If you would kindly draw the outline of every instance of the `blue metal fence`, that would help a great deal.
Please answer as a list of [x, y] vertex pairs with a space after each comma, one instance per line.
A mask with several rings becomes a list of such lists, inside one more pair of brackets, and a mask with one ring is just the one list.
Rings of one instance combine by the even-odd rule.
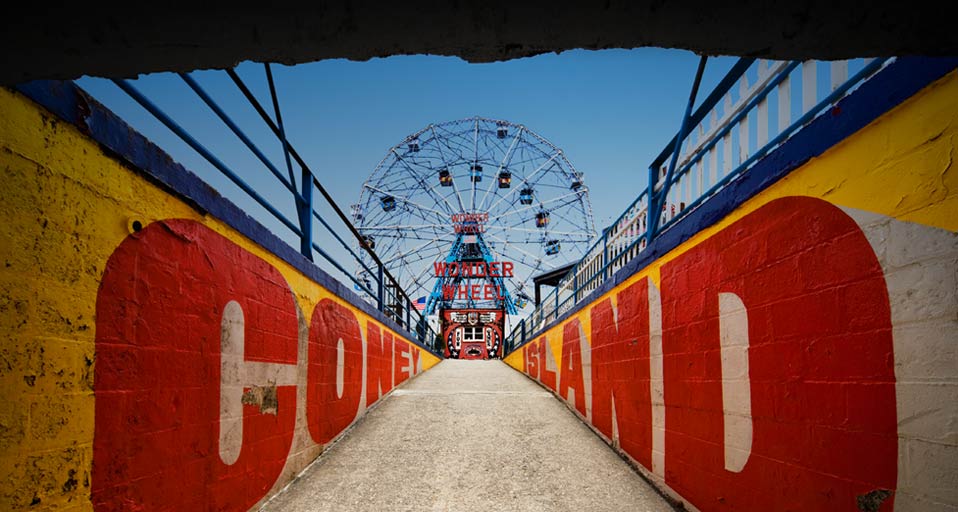
[[508, 336], [505, 345], [507, 354], [587, 297], [645, 249], [650, 243], [731, 182], [744, 174], [757, 162], [837, 102], [894, 59], [856, 59], [841, 61], [773, 61], [741, 58], [702, 102], [693, 110], [700, 80], [706, 60], [703, 56], [695, 78], [687, 107], [678, 132], [648, 167], [648, 186], [602, 234], [592, 247], [530, 315], [519, 323]]
[[[287, 138], [272, 72], [269, 64], [264, 64], [274, 116], [270, 115], [244, 82], [233, 69], [225, 72], [282, 146], [286, 173], [280, 170], [197, 81], [188, 74], [179, 73], [179, 77], [216, 116], [253, 154], [293, 197], [297, 218], [291, 219], [250, 184], [127, 80], [112, 80], [117, 86], [264, 209], [299, 239], [301, 254], [312, 262], [316, 253], [352, 281], [355, 286], [374, 301], [377, 309], [406, 329], [414, 333], [422, 345], [439, 354], [438, 336], [407, 294], [362, 237]], [[374, 282], [359, 280], [327, 251], [314, 240], [314, 227], [317, 222], [330, 233], [352, 259], [371, 276], [377, 276]], [[318, 191], [332, 211], [349, 233], [345, 238], [316, 210], [313, 191]], [[354, 240], [355, 246], [368, 253], [372, 261], [372, 268], [360, 257], [346, 239]], [[299, 167], [299, 180], [293, 164]]]

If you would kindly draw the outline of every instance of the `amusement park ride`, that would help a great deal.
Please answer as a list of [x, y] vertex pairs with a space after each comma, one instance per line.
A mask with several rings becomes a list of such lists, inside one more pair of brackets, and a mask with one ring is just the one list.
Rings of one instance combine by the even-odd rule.
[[[534, 274], [558, 268], [583, 257], [595, 235], [591, 206], [583, 177], [564, 156], [562, 151], [524, 126], [504, 121], [477, 117], [429, 125], [392, 147], [364, 184], [357, 204], [352, 205], [352, 216], [365, 244], [375, 250], [385, 265], [412, 297], [422, 296], [419, 302], [426, 318], [435, 323], [440, 336], [438, 348], [449, 358], [481, 359], [500, 358], [511, 316], [519, 316], [528, 303]], [[359, 279], [370, 279], [363, 268], [357, 272]]]

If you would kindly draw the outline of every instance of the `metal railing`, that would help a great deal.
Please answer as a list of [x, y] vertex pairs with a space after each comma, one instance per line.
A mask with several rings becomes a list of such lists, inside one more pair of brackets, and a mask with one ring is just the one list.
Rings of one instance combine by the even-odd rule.
[[[297, 237], [300, 242], [299, 252], [312, 262], [316, 253], [354, 283], [355, 288], [371, 298], [377, 309], [415, 335], [422, 345], [437, 354], [441, 354], [435, 344], [438, 337], [424, 316], [413, 305], [413, 301], [386, 268], [376, 253], [364, 243], [362, 237], [287, 138], [271, 69], [269, 64], [264, 65], [275, 120], [264, 108], [236, 72], [232, 69], [225, 72], [282, 146], [284, 159], [285, 173], [269, 159], [266, 155], [196, 80], [188, 74], [178, 73], [179, 77], [216, 116], [252, 153], [292, 196], [297, 214], [295, 219], [291, 219], [149, 99], [128, 80], [112, 80], [116, 85], [246, 194]], [[370, 283], [359, 280], [313, 238], [316, 222], [328, 231], [339, 244], [374, 280]], [[352, 240], [372, 258], [371, 266], [366, 264], [346, 241], [315, 208], [313, 191], [317, 191], [349, 232], [345, 237]], [[296, 165], [299, 171], [299, 179], [297, 184]]]
[[773, 61], [741, 58], [693, 112], [692, 108], [706, 60], [702, 57], [680, 130], [649, 166], [647, 187], [603, 233], [585, 255], [533, 311], [512, 330], [505, 343], [507, 354], [588, 296], [644, 250], [652, 241], [753, 166], [757, 162], [894, 59], [857, 59], [838, 61]]

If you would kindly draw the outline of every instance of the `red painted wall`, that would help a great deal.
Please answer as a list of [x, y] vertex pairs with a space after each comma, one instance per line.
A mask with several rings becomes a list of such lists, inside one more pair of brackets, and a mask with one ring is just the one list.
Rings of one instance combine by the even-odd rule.
[[620, 446], [637, 461], [651, 469], [651, 452], [652, 440], [650, 380], [648, 280], [641, 280], [620, 292], [616, 297], [617, 308], [614, 314], [610, 300], [601, 301], [591, 312], [592, 340], [592, 416], [595, 427], [608, 438], [613, 438], [613, 401], [616, 414]]
[[[363, 340], [359, 322], [354, 314], [344, 306], [329, 299], [322, 299], [314, 311], [309, 332], [309, 361], [307, 385], [307, 415], [310, 434], [316, 443], [326, 444], [354, 420], [362, 397]], [[338, 341], [342, 339], [344, 359], [342, 396], [338, 393], [337, 386]]]
[[[97, 301], [95, 388], [96, 398], [92, 498], [96, 510], [247, 510], [268, 494], [284, 471], [296, 431], [297, 385], [306, 385], [306, 422], [310, 439], [319, 445], [330, 441], [356, 419], [363, 397], [363, 366], [367, 367], [367, 404], [416, 372], [420, 354], [417, 348], [397, 338], [374, 322], [368, 321], [369, 347], [364, 361], [363, 339], [357, 314], [332, 299], [321, 299], [312, 312], [307, 329], [299, 330], [300, 310], [286, 281], [277, 269], [227, 238], [198, 223], [182, 219], [152, 223], [120, 244], [108, 261]], [[238, 458], [223, 454], [221, 396], [237, 378], [242, 386], [241, 427]], [[244, 326], [230, 335], [225, 323], [227, 304], [236, 303], [242, 312]], [[301, 345], [309, 347], [305, 383], [296, 381]], [[244, 354], [238, 361], [223, 353], [227, 345]], [[260, 374], [288, 380], [284, 382], [255, 382]], [[338, 368], [339, 339], [343, 345], [343, 366]], [[337, 372], [342, 370], [342, 383], [337, 385]]]
[[[608, 297], [590, 306], [591, 330], [586, 334], [588, 367], [584, 367], [580, 349], [580, 320], [575, 317], [563, 325], [558, 386], [554, 375], [544, 372], [548, 346], [545, 336], [522, 348], [525, 372], [566, 399], [569, 387], [579, 389], [582, 377], [591, 379], [590, 412], [578, 391], [570, 405], [604, 435], [613, 439], [613, 403], [619, 447], [651, 474], [656, 471], [670, 490], [700, 510], [855, 510], [858, 497], [880, 489], [896, 490], [898, 453], [894, 360], [889, 299], [883, 271], [864, 233], [846, 213], [827, 202], [803, 196], [773, 200], [661, 266], [660, 295], [652, 294], [646, 277]], [[721, 328], [719, 294], [732, 294], [742, 301], [747, 315], [747, 373], [744, 379], [723, 374]], [[722, 379], [744, 382], [750, 395], [750, 449], [742, 468], [727, 468], [726, 410]], [[656, 448], [653, 389], [661, 385], [664, 410], [664, 445]], [[650, 310], [661, 311], [661, 363], [652, 361], [653, 335]], [[654, 386], [649, 372], [661, 364], [662, 380]], [[653, 448], [663, 452], [664, 473], [654, 460]], [[887, 499], [879, 510], [891, 510], [893, 500]]]

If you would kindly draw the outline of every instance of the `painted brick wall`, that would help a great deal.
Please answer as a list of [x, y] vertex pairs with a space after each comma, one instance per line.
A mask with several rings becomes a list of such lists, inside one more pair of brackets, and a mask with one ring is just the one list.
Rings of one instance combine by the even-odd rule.
[[958, 165], [958, 75], [953, 71], [865, 127], [740, 204], [732, 212], [652, 262], [507, 357], [506, 362], [552, 390], [657, 486], [692, 510], [843, 510], [958, 511]]
[[[385, 392], [439, 362], [434, 355], [410, 343], [384, 320], [344, 299], [331, 284], [324, 286], [288, 262], [212, 215], [204, 214], [117, 160], [84, 133], [17, 93], [0, 88], [0, 158], [4, 187], [0, 208], [0, 344], [0, 510], [247, 510], [280, 489]], [[216, 197], [207, 209], [226, 207]]]

